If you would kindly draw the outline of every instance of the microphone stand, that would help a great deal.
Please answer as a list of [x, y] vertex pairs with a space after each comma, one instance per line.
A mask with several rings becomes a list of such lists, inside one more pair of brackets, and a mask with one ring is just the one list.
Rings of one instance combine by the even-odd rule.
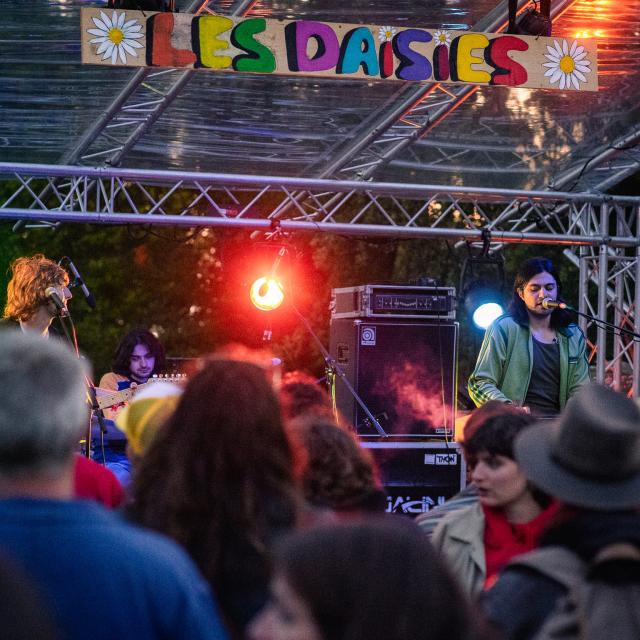
[[640, 334], [630, 330], [626, 329], [615, 324], [598, 318], [587, 313], [579, 311], [568, 304], [565, 303], [565, 309], [594, 322], [598, 327], [598, 324], [604, 325], [605, 328], [611, 329], [615, 333], [616, 329], [620, 334], [625, 334], [631, 336], [634, 341], [640, 341]]
[[387, 437], [388, 435], [384, 430], [376, 418], [370, 411], [349, 381], [344, 371], [333, 357], [327, 350], [317, 335], [313, 330], [304, 315], [300, 312], [291, 300], [291, 306], [297, 316], [301, 321], [315, 342], [323, 356], [326, 364], [327, 380], [335, 380], [335, 373], [339, 376], [344, 384], [363, 411], [372, 425], [380, 436]]
[[[58, 317], [68, 342], [75, 352], [77, 357], [80, 358], [79, 347], [78, 347], [76, 330], [69, 310], [65, 308], [64, 313], [61, 308]], [[95, 386], [87, 376], [85, 380], [92, 414], [96, 416], [101, 433], [106, 435], [107, 429], [103, 411], [99, 408]], [[84, 454], [87, 459], [91, 458], [91, 433], [92, 421], [90, 416], [85, 436], [85, 449]], [[68, 318], [71, 328], [71, 335], [64, 320]]]
[[[315, 342], [319, 349], [326, 363], [326, 377], [328, 385], [335, 385], [335, 374], [339, 376], [350, 393], [364, 412], [371, 424], [380, 436], [387, 437], [388, 435], [360, 397], [349, 381], [344, 371], [328, 351], [310, 325], [306, 318], [297, 308], [293, 300], [293, 288], [289, 286], [291, 298], [290, 303], [293, 310]], [[287, 251], [286, 246], [282, 246], [279, 250], [270, 272], [270, 277], [274, 278], [278, 268]], [[270, 340], [272, 334], [270, 324], [265, 330], [263, 336], [263, 340]], [[281, 232], [278, 221], [276, 221], [273, 237], [277, 237]], [[332, 404], [335, 410], [335, 396], [332, 390], [331, 396]]]

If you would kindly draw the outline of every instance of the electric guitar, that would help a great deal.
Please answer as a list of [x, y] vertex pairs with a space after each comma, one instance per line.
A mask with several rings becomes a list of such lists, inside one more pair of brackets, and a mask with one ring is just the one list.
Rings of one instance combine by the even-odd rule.
[[96, 398], [99, 411], [103, 410], [128, 401], [139, 391], [144, 388], [157, 382], [170, 382], [176, 384], [184, 385], [187, 380], [186, 374], [178, 374], [174, 375], [159, 377], [152, 377], [145, 383], [140, 384], [132, 382], [130, 387], [119, 391], [113, 391], [96, 388]]

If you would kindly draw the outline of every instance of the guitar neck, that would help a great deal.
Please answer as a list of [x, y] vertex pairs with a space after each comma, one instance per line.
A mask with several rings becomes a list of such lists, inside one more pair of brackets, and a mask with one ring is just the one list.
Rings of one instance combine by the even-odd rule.
[[103, 395], [97, 397], [98, 410], [104, 410], [127, 401], [131, 399], [139, 389], [145, 387], [147, 383], [136, 385], [123, 390]]
[[107, 392], [97, 396], [97, 404], [100, 411], [128, 401], [137, 393], [142, 389], [159, 382], [166, 382], [184, 385], [187, 380], [186, 374], [177, 374], [169, 376], [149, 378], [147, 382], [139, 384], [133, 382], [129, 388], [113, 392]]

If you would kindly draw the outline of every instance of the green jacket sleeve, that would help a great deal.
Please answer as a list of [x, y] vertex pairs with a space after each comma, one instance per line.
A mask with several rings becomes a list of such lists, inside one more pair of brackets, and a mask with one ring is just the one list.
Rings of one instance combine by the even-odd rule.
[[567, 391], [567, 397], [569, 398], [583, 385], [589, 382], [589, 365], [586, 353], [586, 339], [581, 329], [575, 327], [569, 355], [569, 375]]
[[468, 390], [471, 398], [478, 407], [491, 400], [496, 400], [504, 402], [513, 402], [498, 388], [503, 379], [503, 368], [507, 358], [507, 338], [496, 320], [486, 331], [474, 370], [468, 380]]

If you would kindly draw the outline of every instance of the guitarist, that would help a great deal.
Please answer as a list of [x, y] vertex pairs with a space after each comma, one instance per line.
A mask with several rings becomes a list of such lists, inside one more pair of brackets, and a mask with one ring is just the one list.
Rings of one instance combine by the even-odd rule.
[[[115, 392], [130, 388], [132, 384], [145, 384], [152, 375], [165, 369], [165, 350], [159, 340], [147, 329], [134, 329], [124, 336], [116, 349], [112, 371], [102, 376], [99, 385], [101, 391]], [[106, 436], [93, 439], [93, 458], [109, 467], [124, 486], [130, 481], [131, 465], [126, 454], [126, 440], [121, 432], [114, 428], [108, 430]], [[106, 419], [113, 420], [124, 406], [122, 404], [103, 411]]]
[[[134, 329], [124, 336], [117, 347], [111, 372], [102, 376], [99, 385], [101, 389], [109, 391], [121, 391], [130, 387], [132, 383], [145, 384], [153, 374], [164, 371], [165, 365], [165, 353], [163, 345], [151, 332], [145, 329]], [[113, 420], [122, 407], [121, 405], [110, 409], [105, 409], [105, 417]]]

